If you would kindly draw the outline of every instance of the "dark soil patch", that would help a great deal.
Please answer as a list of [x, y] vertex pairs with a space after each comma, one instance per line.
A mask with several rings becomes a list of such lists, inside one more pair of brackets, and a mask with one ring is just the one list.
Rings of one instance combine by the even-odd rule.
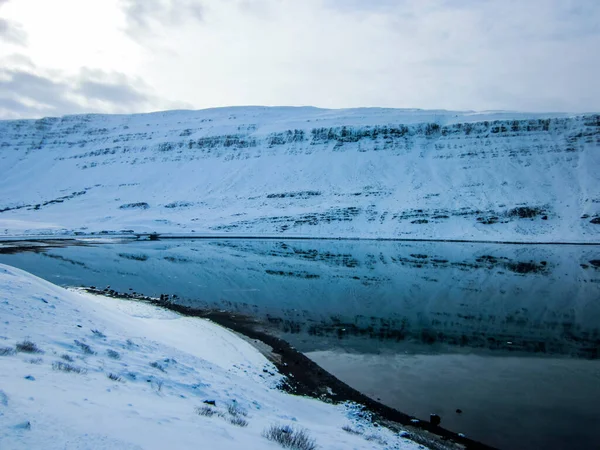
[[125, 259], [132, 260], [140, 261], [144, 261], [148, 260], [148, 256], [144, 254], [135, 254], [119, 253], [118, 256]]
[[138, 202], [134, 203], [130, 203], [119, 206], [119, 209], [149, 209], [150, 207], [148, 203], [144, 202]]
[[492, 216], [490, 217], [478, 217], [476, 220], [481, 223], [487, 225], [494, 224], [498, 222], [499, 218], [496, 216]]
[[545, 210], [539, 207], [533, 207], [523, 206], [521, 207], [516, 207], [508, 211], [507, 214], [509, 217], [526, 218], [533, 218], [545, 214]]
[[537, 264], [533, 262], [506, 262], [506, 268], [511, 271], [515, 273], [521, 274], [536, 273], [544, 273], [546, 270], [546, 264]]

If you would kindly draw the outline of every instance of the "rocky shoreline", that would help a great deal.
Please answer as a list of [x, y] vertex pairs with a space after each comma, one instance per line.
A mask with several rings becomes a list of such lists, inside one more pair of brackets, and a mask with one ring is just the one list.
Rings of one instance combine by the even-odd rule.
[[218, 310], [200, 309], [179, 305], [173, 301], [178, 297], [168, 294], [161, 294], [159, 298], [147, 296], [136, 292], [118, 292], [108, 287], [101, 289], [95, 286], [80, 288], [89, 293], [127, 300], [141, 301], [165, 308], [183, 315], [208, 319], [239, 334], [255, 346], [274, 364], [285, 379], [280, 389], [292, 394], [307, 396], [334, 403], [353, 402], [364, 406], [364, 414], [375, 423], [399, 431], [399, 425], [410, 430], [412, 440], [436, 450], [463, 449], [486, 450], [494, 448], [470, 439], [462, 434], [451, 431], [439, 426], [439, 417], [432, 415], [431, 420], [427, 422], [396, 410], [370, 398], [344, 383], [318, 365], [285, 341], [270, 333], [266, 325], [251, 317]]

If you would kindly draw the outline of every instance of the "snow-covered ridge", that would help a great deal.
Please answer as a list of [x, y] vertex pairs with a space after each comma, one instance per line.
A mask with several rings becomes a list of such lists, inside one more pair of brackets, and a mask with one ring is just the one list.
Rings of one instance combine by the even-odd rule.
[[[398, 434], [359, 418], [355, 406], [334, 405], [303, 397], [289, 395], [274, 388], [280, 378], [273, 365], [248, 343], [229, 331], [202, 319], [184, 317], [149, 305], [67, 291], [12, 267], [0, 265], [0, 428], [0, 448], [5, 449], [162, 449], [166, 448], [257, 449], [276, 449], [281, 447], [263, 437], [263, 431], [273, 425], [304, 429], [320, 448], [393, 449], [416, 449], [422, 447]], [[343, 426], [357, 432], [344, 431]]]
[[252, 235], [293, 235], [329, 237], [412, 238], [598, 242], [600, 225], [600, 115], [532, 114], [501, 112], [457, 112], [368, 108], [344, 110], [280, 107], [239, 107], [192, 111], [175, 111], [138, 115], [93, 115], [0, 122], [0, 234], [73, 231], [90, 232], [121, 230]]

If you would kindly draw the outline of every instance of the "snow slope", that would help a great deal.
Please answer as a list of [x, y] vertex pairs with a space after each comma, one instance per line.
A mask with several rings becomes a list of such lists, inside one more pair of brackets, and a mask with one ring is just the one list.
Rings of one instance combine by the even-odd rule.
[[133, 230], [198, 234], [273, 235], [328, 237], [411, 238], [598, 242], [600, 222], [600, 115], [585, 115], [403, 110], [373, 108], [330, 110], [307, 107], [237, 107], [190, 111], [175, 111], [138, 115], [88, 115], [0, 122], [0, 233], [5, 235]]
[[[262, 437], [263, 430], [272, 424], [290, 425], [307, 430], [321, 448], [378, 448], [417, 449], [417, 445], [382, 428], [375, 428], [357, 418], [352, 406], [335, 406], [307, 398], [292, 396], [275, 389], [280, 379], [273, 366], [251, 345], [227, 330], [202, 319], [186, 318], [148, 305], [100, 297], [65, 290], [12, 267], [0, 264], [0, 449], [80, 449], [249, 448], [281, 448]], [[210, 417], [198, 415], [194, 408], [206, 406], [203, 400], [215, 400], [218, 413]], [[41, 353], [14, 352], [15, 346], [26, 339], [33, 341]], [[232, 416], [227, 410], [227, 405], [236, 405], [238, 417], [247, 421], [248, 425], [242, 428], [231, 423]], [[60, 371], [60, 364], [82, 369], [83, 373]], [[348, 433], [341, 429], [345, 424], [362, 431], [362, 435]]]

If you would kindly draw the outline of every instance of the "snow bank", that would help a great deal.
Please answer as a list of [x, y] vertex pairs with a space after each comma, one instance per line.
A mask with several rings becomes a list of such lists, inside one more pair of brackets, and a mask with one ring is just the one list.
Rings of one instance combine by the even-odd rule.
[[[417, 449], [418, 445], [385, 429], [375, 428], [357, 418], [355, 409], [349, 406], [335, 406], [312, 399], [288, 395], [276, 389], [280, 377], [273, 366], [254, 347], [231, 332], [206, 320], [184, 317], [149, 305], [95, 296], [60, 288], [20, 270], [0, 264], [0, 449], [88, 449], [132, 449], [197, 448], [228, 449], [280, 448], [261, 435], [272, 424], [289, 425], [307, 430], [320, 448], [374, 448]], [[195, 408], [208, 407], [203, 401], [214, 401], [213, 416], [198, 415]], [[347, 425], [362, 432], [360, 436], [341, 429]], [[22, 345], [29, 340], [34, 346]]]

